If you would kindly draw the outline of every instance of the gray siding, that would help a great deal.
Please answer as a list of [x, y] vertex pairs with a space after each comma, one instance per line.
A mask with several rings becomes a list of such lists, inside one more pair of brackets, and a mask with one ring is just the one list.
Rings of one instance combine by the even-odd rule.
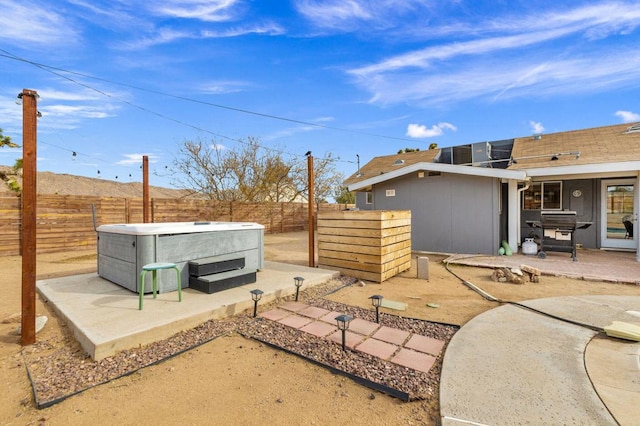
[[[592, 222], [592, 225], [586, 229], [577, 230], [575, 235], [577, 244], [581, 244], [585, 248], [599, 248], [599, 208], [600, 204], [599, 183], [600, 179], [581, 179], [579, 180], [566, 180], [562, 181], [562, 210], [576, 211], [578, 222]], [[535, 234], [541, 236], [541, 230], [534, 230], [525, 223], [529, 220], [540, 221], [540, 210], [523, 210], [521, 217], [521, 232], [522, 240]], [[572, 192], [579, 189], [582, 193], [582, 197], [573, 197]], [[544, 181], [557, 181], [558, 179], [551, 178]]]
[[[434, 252], [495, 254], [499, 246], [499, 183], [497, 179], [443, 173], [439, 176], [429, 176], [427, 172], [424, 177], [419, 179], [416, 175], [406, 176], [376, 185], [373, 189], [375, 210], [412, 210], [412, 250]], [[387, 190], [395, 190], [395, 196], [386, 196]], [[362, 209], [369, 207], [361, 203], [357, 197], [358, 207]]]

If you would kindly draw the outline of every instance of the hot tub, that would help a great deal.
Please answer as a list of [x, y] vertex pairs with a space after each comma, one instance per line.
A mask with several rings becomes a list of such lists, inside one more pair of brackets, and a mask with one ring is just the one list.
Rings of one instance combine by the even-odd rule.
[[[187, 287], [189, 282], [189, 271], [188, 262], [204, 259], [224, 261], [243, 258], [243, 272], [255, 272], [263, 268], [264, 260], [264, 226], [256, 223], [234, 222], [171, 222], [165, 223], [120, 224], [101, 225], [97, 228], [98, 238], [98, 275], [132, 291], [137, 292], [141, 267], [148, 263], [163, 262], [175, 263], [181, 271], [182, 287]], [[159, 271], [158, 292], [177, 291], [177, 280], [174, 272]], [[145, 293], [151, 291], [151, 280], [146, 281]]]

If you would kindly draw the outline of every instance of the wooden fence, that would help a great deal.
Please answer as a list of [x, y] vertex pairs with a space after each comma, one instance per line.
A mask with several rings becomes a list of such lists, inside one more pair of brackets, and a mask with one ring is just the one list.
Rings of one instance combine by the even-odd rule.
[[[37, 240], [36, 245], [38, 254], [72, 250], [95, 249], [97, 240], [94, 225], [94, 213], [96, 224], [137, 223], [143, 222], [143, 205], [142, 198], [119, 198], [65, 195], [38, 195], [37, 204]], [[215, 221], [256, 222], [265, 226], [265, 233], [279, 233], [308, 230], [308, 205], [304, 203], [248, 203], [182, 199], [150, 199], [150, 214], [152, 222]], [[0, 255], [19, 255], [21, 244], [21, 201], [19, 197], [11, 196], [0, 196]], [[319, 204], [318, 211], [343, 210], [351, 205], [337, 204]]]

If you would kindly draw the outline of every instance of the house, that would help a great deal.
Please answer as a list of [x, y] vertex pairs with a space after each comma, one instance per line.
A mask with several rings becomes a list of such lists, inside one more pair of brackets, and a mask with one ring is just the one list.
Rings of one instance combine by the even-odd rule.
[[531, 223], [540, 220], [542, 211], [549, 212], [575, 211], [578, 221], [587, 228], [575, 231], [576, 243], [586, 248], [634, 250], [640, 256], [637, 220], [640, 209], [640, 124], [624, 124], [479, 143], [378, 157], [374, 158], [345, 181], [346, 186], [356, 193], [356, 205], [359, 209], [392, 210], [412, 210], [412, 249], [422, 251], [495, 254], [504, 239], [514, 251], [529, 237], [542, 237], [540, 228], [532, 228]]

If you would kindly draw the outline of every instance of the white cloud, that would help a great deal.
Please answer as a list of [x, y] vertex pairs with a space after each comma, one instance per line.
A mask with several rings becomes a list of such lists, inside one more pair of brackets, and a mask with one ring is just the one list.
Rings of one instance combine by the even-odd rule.
[[241, 81], [226, 80], [220, 80], [218, 81], [211, 81], [206, 83], [202, 86], [200, 90], [205, 93], [212, 94], [222, 94], [235, 93], [243, 91], [246, 87], [250, 86], [250, 83]]
[[0, 0], [0, 9], [2, 13], [2, 23], [0, 27], [0, 40], [5, 40], [13, 44], [20, 45], [26, 44], [48, 46], [64, 44], [68, 46], [78, 40], [78, 35], [71, 22], [66, 19], [64, 15], [57, 13], [42, 6], [40, 2], [5, 0]]
[[[554, 12], [538, 13], [519, 17], [511, 15], [507, 17], [481, 21], [472, 27], [467, 23], [449, 25], [445, 27], [429, 26], [429, 34], [421, 39], [436, 39], [428, 47], [384, 58], [377, 62], [347, 70], [358, 85], [371, 94], [370, 102], [385, 104], [408, 102], [435, 104], [483, 97], [488, 101], [519, 96], [539, 96], [596, 92], [635, 84], [640, 77], [640, 50], [633, 44], [627, 45], [624, 37], [640, 26], [640, 9], [623, 2], [605, 2], [600, 4]], [[438, 44], [437, 38], [444, 35], [458, 41]], [[621, 35], [615, 42], [597, 42], [612, 35]]]
[[529, 123], [531, 127], [531, 130], [533, 134], [539, 134], [543, 133], [545, 129], [541, 122], [530, 121]]
[[623, 123], [628, 123], [640, 121], [640, 114], [629, 111], [619, 110], [620, 111], [616, 111], [615, 115], [619, 117], [623, 120]]
[[158, 3], [153, 9], [157, 14], [167, 16], [174, 18], [191, 19], [196, 19], [208, 22], [223, 22], [235, 19], [237, 12], [235, 8], [241, 4], [238, 0], [166, 0]]
[[123, 154], [124, 159], [118, 161], [116, 164], [121, 165], [141, 165], [143, 160], [143, 156], [147, 155], [149, 163], [157, 163], [160, 157], [159, 155], [144, 153], [131, 153], [129, 154]]
[[426, 138], [438, 136], [442, 135], [444, 132], [444, 130], [457, 131], [457, 127], [449, 123], [445, 122], [441, 122], [432, 126], [428, 128], [424, 125], [415, 124], [413, 123], [409, 124], [407, 130], [406, 135], [413, 138]]

